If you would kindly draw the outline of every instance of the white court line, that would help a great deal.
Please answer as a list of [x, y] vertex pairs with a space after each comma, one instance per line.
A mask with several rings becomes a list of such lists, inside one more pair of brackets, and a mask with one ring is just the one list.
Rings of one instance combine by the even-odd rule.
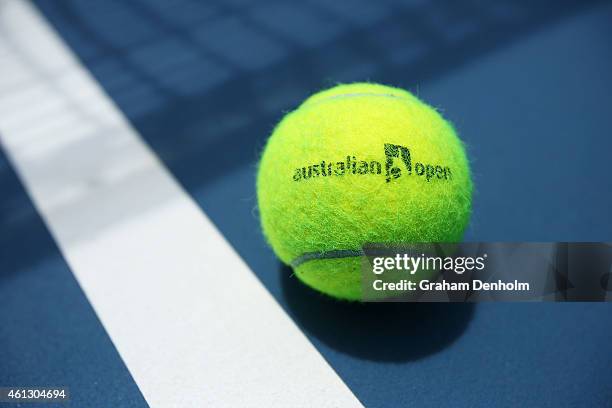
[[0, 3], [0, 78], [19, 78], [20, 88], [4, 82], [0, 91], [0, 140], [38, 210], [148, 403], [153, 407], [256, 406], [268, 407], [329, 406], [361, 406], [357, 399], [246, 266], [189, 196], [184, 192], [82, 66], [33, 7], [24, 0], [8, 0]]

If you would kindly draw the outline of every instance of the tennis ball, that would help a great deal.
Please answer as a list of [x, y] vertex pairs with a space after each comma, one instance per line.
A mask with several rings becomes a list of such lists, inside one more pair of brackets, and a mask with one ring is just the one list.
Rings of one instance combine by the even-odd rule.
[[468, 223], [471, 210], [472, 184], [468, 162], [463, 145], [452, 126], [435, 110], [405, 90], [371, 83], [342, 84], [320, 92], [307, 99], [295, 110], [287, 114], [275, 128], [264, 149], [257, 173], [257, 197], [263, 232], [277, 256], [286, 264], [291, 265], [299, 279], [316, 290], [340, 299], [362, 300], [362, 247], [369, 243], [394, 244], [398, 243], [459, 242]]

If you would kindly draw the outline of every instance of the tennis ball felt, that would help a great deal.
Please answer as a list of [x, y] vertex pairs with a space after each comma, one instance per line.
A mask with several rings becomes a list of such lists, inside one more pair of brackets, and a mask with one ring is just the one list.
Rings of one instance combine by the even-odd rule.
[[263, 232], [274, 251], [283, 262], [292, 266], [298, 278], [311, 287], [334, 297], [352, 300], [362, 300], [362, 247], [368, 243], [459, 242], [468, 223], [471, 210], [472, 184], [469, 167], [463, 145], [452, 126], [435, 110], [405, 90], [371, 83], [355, 83], [336, 86], [313, 95], [292, 112], [288, 113], [275, 128], [263, 151], [257, 175], [257, 196]]

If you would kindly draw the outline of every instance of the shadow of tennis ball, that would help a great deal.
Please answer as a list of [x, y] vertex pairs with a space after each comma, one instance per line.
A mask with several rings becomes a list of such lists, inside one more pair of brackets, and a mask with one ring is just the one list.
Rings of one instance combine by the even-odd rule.
[[420, 359], [440, 351], [454, 342], [465, 330], [474, 313], [474, 303], [400, 303], [396, 302], [378, 303], [361, 303], [336, 300], [311, 289], [300, 282], [289, 267], [282, 265], [280, 269], [281, 286], [290, 314], [302, 329], [334, 349], [360, 358], [378, 361], [410, 361]]

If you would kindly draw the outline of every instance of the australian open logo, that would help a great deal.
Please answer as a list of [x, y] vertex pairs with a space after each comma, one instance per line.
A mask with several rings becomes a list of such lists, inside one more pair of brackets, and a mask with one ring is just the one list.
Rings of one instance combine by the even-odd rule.
[[294, 181], [298, 182], [320, 177], [343, 177], [350, 176], [383, 175], [383, 168], [387, 183], [399, 178], [404, 174], [408, 176], [414, 175], [424, 177], [428, 183], [434, 180], [447, 181], [452, 180], [452, 172], [450, 167], [440, 164], [432, 164], [413, 161], [410, 149], [404, 146], [391, 144], [384, 144], [384, 150], [385, 158], [383, 167], [381, 161], [373, 160], [358, 160], [357, 155], [348, 154], [344, 160], [338, 161], [323, 160], [318, 163], [303, 166], [295, 169], [292, 177]]

